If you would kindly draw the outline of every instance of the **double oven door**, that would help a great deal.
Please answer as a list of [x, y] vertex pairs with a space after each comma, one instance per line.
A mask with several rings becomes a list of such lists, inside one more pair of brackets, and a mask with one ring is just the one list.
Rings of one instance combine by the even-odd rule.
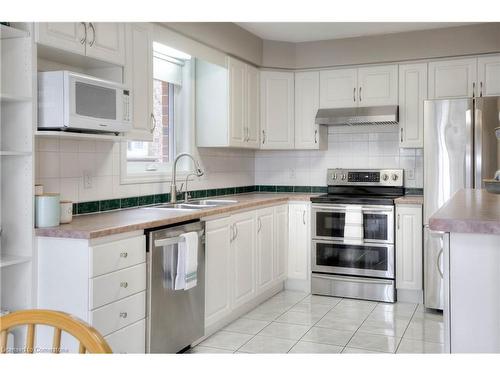
[[394, 205], [361, 205], [362, 221], [362, 231], [358, 238], [345, 238], [344, 234], [346, 223], [346, 217], [347, 205], [329, 204], [313, 205], [312, 214], [312, 271], [314, 272], [373, 277], [394, 279]]

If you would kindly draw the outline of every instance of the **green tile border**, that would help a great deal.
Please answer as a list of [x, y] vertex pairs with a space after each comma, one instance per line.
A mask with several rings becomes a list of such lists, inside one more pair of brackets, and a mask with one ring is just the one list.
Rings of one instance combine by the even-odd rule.
[[[81, 202], [73, 204], [73, 214], [76, 215], [102, 212], [144, 206], [170, 202], [170, 194], [166, 193], [160, 194], [119, 198], [97, 201]], [[248, 186], [242, 186], [200, 190], [190, 191], [190, 194], [193, 199], [207, 198], [220, 196], [257, 192], [300, 193], [326, 193], [327, 189], [326, 186], [299, 186], [277, 185], [250, 185]], [[184, 198], [184, 193], [178, 193], [179, 200]]]

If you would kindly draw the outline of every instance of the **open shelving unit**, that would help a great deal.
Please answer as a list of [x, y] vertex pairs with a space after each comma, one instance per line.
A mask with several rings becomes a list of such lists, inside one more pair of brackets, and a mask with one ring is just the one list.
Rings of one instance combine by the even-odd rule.
[[[33, 195], [34, 185], [33, 164], [34, 138], [33, 131], [36, 111], [34, 99], [36, 91], [36, 57], [31, 23], [17, 23], [10, 26], [0, 25], [0, 309], [10, 311], [33, 308], [35, 304], [34, 264], [34, 200]], [[19, 331], [14, 331], [14, 338], [16, 347], [23, 341]]]

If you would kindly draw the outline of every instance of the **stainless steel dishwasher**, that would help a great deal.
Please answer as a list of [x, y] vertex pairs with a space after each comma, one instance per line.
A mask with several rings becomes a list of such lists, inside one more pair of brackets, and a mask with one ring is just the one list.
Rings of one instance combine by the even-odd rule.
[[[147, 280], [147, 314], [146, 353], [176, 353], [183, 350], [204, 335], [205, 305], [205, 266], [204, 223], [197, 221], [176, 226], [150, 231], [147, 236], [148, 243], [147, 264], [148, 275]], [[189, 290], [175, 290], [174, 285], [177, 269], [178, 247], [182, 240], [181, 233], [198, 232], [198, 258], [197, 285]]]

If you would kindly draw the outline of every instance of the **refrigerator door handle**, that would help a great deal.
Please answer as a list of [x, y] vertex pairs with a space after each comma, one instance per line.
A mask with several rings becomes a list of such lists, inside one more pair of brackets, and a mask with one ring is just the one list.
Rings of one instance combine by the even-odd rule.
[[464, 179], [465, 177], [465, 188], [473, 188], [473, 180], [474, 172], [473, 157], [474, 159], [473, 152], [473, 119], [474, 113], [472, 107], [466, 110], [466, 126], [467, 140], [465, 148]]

